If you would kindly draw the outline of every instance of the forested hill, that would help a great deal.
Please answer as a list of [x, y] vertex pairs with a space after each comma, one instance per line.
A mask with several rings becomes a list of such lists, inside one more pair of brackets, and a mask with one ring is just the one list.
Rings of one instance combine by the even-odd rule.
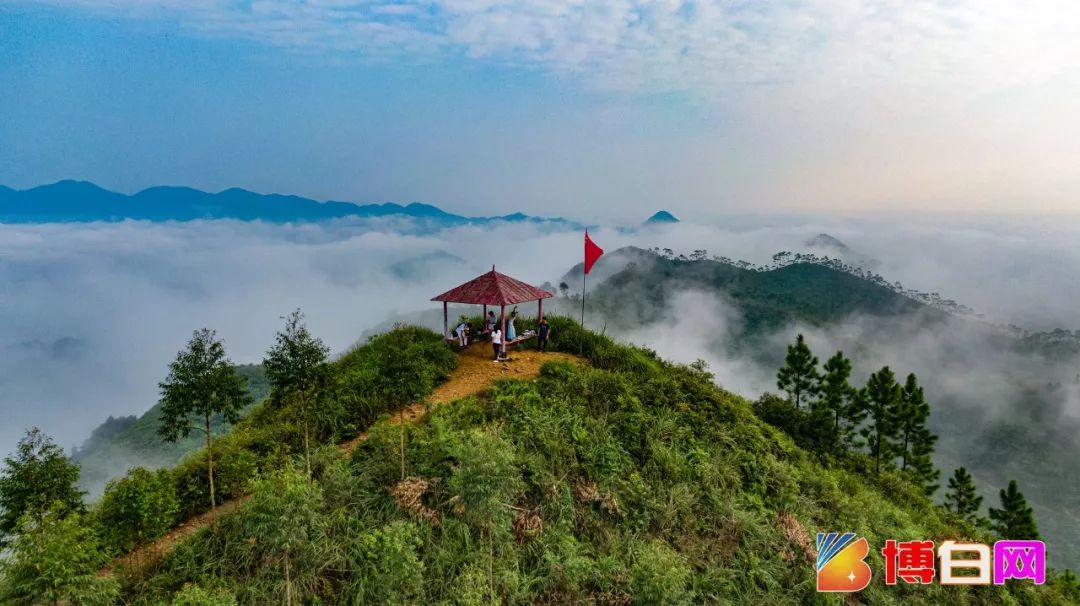
[[[116, 418], [111, 417], [94, 431], [84, 443], [73, 451], [72, 458], [82, 467], [81, 484], [93, 497], [97, 496], [108, 480], [121, 476], [133, 465], [155, 468], [177, 464], [184, 456], [201, 447], [202, 438], [194, 434], [173, 443], [164, 443], [157, 432], [160, 422], [160, 405], [155, 405], [142, 415]], [[269, 394], [269, 386], [262, 365], [247, 364], [236, 366], [237, 372], [247, 380], [248, 389], [254, 401], [259, 402]], [[213, 420], [215, 432], [225, 433], [228, 428], [220, 417]]]
[[[302, 400], [263, 401], [215, 449], [220, 498], [235, 504], [217, 520], [187, 537], [164, 558], [130, 562], [128, 567], [97, 574], [109, 558], [151, 540], [207, 507], [202, 452], [161, 474], [136, 473], [111, 487], [102, 503], [85, 513], [69, 509], [40, 514], [13, 539], [10, 564], [0, 564], [0, 602], [110, 604], [508, 604], [833, 604], [841, 602], [815, 592], [815, 532], [850, 531], [868, 539], [874, 582], [847, 602], [953, 604], [1071, 604], [1080, 596], [1074, 578], [1053, 571], [1044, 587], [1017, 580], [1001, 586], [884, 585], [881, 547], [886, 539], [943, 541], [962, 537], [989, 543], [995, 537], [931, 502], [918, 484], [890, 464], [875, 474], [864, 453], [821, 458], [757, 416], [749, 401], [718, 388], [705, 368], [672, 364], [643, 349], [621, 345], [563, 318], [553, 318], [552, 348], [578, 360], [547, 362], [536, 379], [517, 379], [512, 371], [475, 395], [431, 407], [428, 413], [395, 425], [394, 403], [413, 402], [449, 376], [457, 362], [436, 332], [404, 327], [379, 336], [331, 364], [328, 390], [311, 427], [316, 445], [309, 473], [305, 468]], [[351, 452], [334, 445], [361, 433], [366, 439]]]
[[672, 298], [682, 291], [694, 290], [723, 295], [744, 318], [743, 326], [746, 333], [752, 335], [798, 322], [820, 325], [842, 320], [854, 314], [892, 316], [918, 312], [925, 314], [926, 320], [945, 319], [945, 313], [894, 291], [887, 287], [841, 270], [814, 263], [797, 263], [773, 269], [760, 269], [706, 258], [690, 259], [668, 258], [635, 248], [632, 261], [619, 263], [618, 259], [628, 259], [627, 252], [615, 251], [620, 270], [590, 289], [589, 304], [591, 309], [618, 325], [641, 325], [657, 321], [666, 313], [681, 311], [671, 309]]

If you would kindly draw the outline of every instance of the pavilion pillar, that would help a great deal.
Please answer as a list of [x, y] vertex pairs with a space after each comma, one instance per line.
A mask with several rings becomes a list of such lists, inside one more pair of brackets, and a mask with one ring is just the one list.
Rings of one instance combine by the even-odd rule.
[[485, 302], [482, 309], [482, 331], [486, 330], [487, 324], [487, 305]]
[[538, 323], [543, 320], [543, 299], [539, 299], [538, 302]]
[[502, 340], [501, 349], [502, 357], [506, 357], [506, 343], [507, 339], [506, 334], [506, 326], [505, 303], [501, 307], [500, 312], [501, 316], [500, 316]]
[[444, 339], [448, 340], [450, 337], [448, 321], [448, 302], [444, 301], [443, 303], [444, 319]]

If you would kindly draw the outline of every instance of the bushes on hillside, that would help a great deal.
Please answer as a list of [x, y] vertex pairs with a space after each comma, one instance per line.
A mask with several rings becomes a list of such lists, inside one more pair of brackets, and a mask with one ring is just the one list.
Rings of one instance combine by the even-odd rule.
[[[457, 357], [443, 342], [441, 335], [427, 329], [410, 326], [401, 326], [372, 338], [365, 344], [352, 349], [330, 365], [328, 394], [310, 414], [311, 442], [332, 443], [344, 436], [354, 435], [374, 422], [380, 415], [393, 410], [402, 398], [392, 393], [396, 382], [424, 386], [423, 391], [413, 395], [421, 397], [446, 378], [456, 365]], [[280, 468], [303, 453], [303, 434], [300, 412], [296, 403], [282, 402], [279, 406], [264, 402], [258, 405], [226, 435], [215, 441], [214, 479], [216, 492], [224, 501], [243, 493], [248, 479], [262, 472]], [[205, 453], [198, 451], [190, 455], [172, 471], [183, 518], [204, 512], [209, 494]], [[384, 371], [396, 361], [408, 361], [391, 378]]]
[[137, 546], [162, 536], [175, 523], [179, 509], [179, 502], [170, 472], [164, 470], [153, 472], [137, 466], [121, 479], [110, 481], [95, 512], [102, 544], [111, 553], [121, 553], [129, 551]]

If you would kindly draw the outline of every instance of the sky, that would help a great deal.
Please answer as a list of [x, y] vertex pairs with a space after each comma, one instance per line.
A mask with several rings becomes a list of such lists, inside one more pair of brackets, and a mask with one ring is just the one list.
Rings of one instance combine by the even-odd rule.
[[942, 0], [786, 0], [778, 2], [462, 0], [384, 2], [375, 0], [5, 0], [0, 9], [0, 183], [19, 189], [67, 178], [84, 179], [125, 193], [164, 183], [218, 191], [229, 187], [359, 202], [424, 201], [467, 215], [518, 211], [586, 220], [638, 220], [661, 207], [702, 222], [740, 213], [886, 214], [898, 213], [1060, 214], [1080, 211], [1080, 207], [1080, 5], [1070, 0]]

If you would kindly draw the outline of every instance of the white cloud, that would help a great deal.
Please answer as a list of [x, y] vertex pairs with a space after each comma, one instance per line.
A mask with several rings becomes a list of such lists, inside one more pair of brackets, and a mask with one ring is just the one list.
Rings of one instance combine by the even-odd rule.
[[135, 17], [176, 19], [193, 30], [216, 35], [238, 36], [270, 45], [308, 51], [355, 52], [369, 56], [456, 55], [574, 74], [593, 86], [640, 91], [699, 91], [707, 93], [726, 88], [808, 86], [824, 101], [872, 93], [881, 101], [938, 103], [943, 89], [978, 96], [1044, 82], [1076, 69], [1080, 61], [1080, 6], [1066, 0], [1041, 0], [1020, 4], [1006, 1], [964, 0], [953, 1], [837, 0], [750, 2], [608, 0], [556, 2], [541, 0], [459, 0], [386, 2], [335, 0], [302, 2], [262, 0], [241, 3], [222, 0], [40, 0], [48, 3], [111, 11]]

